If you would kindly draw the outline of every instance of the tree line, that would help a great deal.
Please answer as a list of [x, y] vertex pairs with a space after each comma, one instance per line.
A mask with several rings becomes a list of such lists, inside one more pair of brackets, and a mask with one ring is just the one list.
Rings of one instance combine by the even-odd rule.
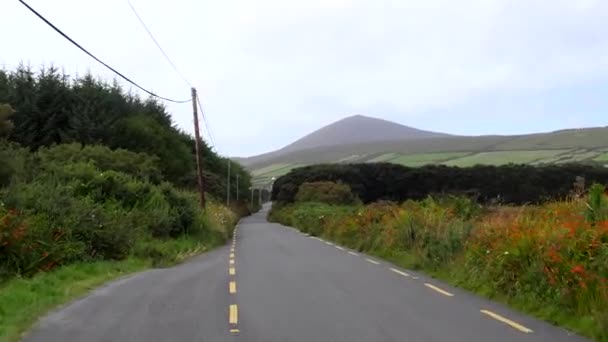
[[340, 182], [346, 183], [365, 204], [382, 200], [401, 202], [411, 199], [420, 200], [430, 195], [445, 194], [466, 195], [481, 203], [504, 203], [515, 204], [536, 203], [565, 198], [571, 194], [578, 177], [583, 177], [587, 184], [595, 183], [608, 184], [608, 168], [597, 166], [574, 164], [538, 166], [512, 164], [501, 166], [490, 166], [480, 165], [468, 168], [462, 168], [439, 165], [431, 165], [415, 168], [387, 163], [367, 163], [363, 164], [332, 164], [309, 166], [296, 169], [276, 180], [273, 188], [272, 199], [281, 202], [294, 202], [300, 186], [305, 183], [325, 181]]
[[[143, 99], [121, 87], [116, 81], [109, 83], [99, 79], [88, 73], [82, 76], [71, 77], [53, 65], [35, 70], [29, 66], [21, 65], [12, 71], [0, 70], [0, 135], [6, 136], [8, 140], [35, 151], [43, 147], [60, 144], [75, 143], [83, 145], [104, 145], [114, 149], [119, 148], [158, 157], [163, 179], [183, 188], [194, 188], [196, 183], [194, 141], [192, 137], [175, 126], [165, 106], [154, 98]], [[220, 199], [226, 197], [226, 179], [228, 159], [219, 155], [208, 144], [203, 143], [204, 180], [209, 193]], [[251, 183], [251, 177], [242, 166], [233, 162], [231, 168], [233, 176], [239, 174], [239, 189], [248, 189]], [[236, 192], [236, 185], [231, 190]]]

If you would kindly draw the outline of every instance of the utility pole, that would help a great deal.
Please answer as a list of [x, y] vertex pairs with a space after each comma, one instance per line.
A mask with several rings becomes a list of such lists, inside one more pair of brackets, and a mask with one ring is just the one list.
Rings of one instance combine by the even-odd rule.
[[228, 165], [227, 182], [227, 206], [231, 205], [230, 204], [230, 180], [231, 172], [230, 170], [231, 166], [231, 162], [228, 158]]
[[236, 178], [236, 200], [238, 203], [239, 199], [239, 174], [237, 171]]
[[250, 187], [251, 193], [251, 203], [250, 201], [252, 208], [254, 204], [254, 202], [253, 204], [254, 198], [254, 190], [253, 186]]
[[193, 110], [194, 121], [195, 143], [196, 162], [197, 170], [197, 175], [200, 200], [200, 204], [203, 209], [205, 206], [205, 199], [203, 178], [201, 156], [201, 148], [200, 144], [201, 140], [200, 136], [198, 116], [197, 107], [197, 93], [196, 89], [192, 86], [191, 90]]

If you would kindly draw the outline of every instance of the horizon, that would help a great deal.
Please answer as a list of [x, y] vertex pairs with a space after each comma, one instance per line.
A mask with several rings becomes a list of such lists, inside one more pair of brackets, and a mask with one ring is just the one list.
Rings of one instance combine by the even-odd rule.
[[[608, 3], [597, 0], [519, 3], [503, 0], [480, 3], [470, 0], [455, 2], [447, 0], [370, 2], [334, 0], [285, 3], [277, 0], [264, 0], [254, 3], [238, 0], [215, 3], [200, 3], [183, 0], [170, 3], [133, 0], [133, 4], [149, 28], [178, 67], [198, 89], [218, 152], [227, 156], [253, 156], [277, 150], [314, 131], [351, 113], [359, 113], [423, 130], [460, 135], [515, 135], [546, 132], [582, 127], [602, 127], [607, 125], [608, 49], [608, 27], [603, 23], [608, 14]], [[30, 0], [31, 5], [86, 48], [138, 83], [164, 96], [176, 98], [189, 97], [189, 89], [164, 59], [125, 3]], [[72, 75], [88, 72], [109, 81], [115, 76], [59, 36], [17, 2], [7, 2], [4, 9], [7, 19], [0, 22], [0, 31], [15, 33], [6, 36], [5, 45], [11, 47], [0, 56], [0, 64], [13, 70], [20, 61], [36, 66], [53, 64]], [[188, 133], [192, 133], [191, 105], [166, 104], [175, 124]], [[211, 133], [201, 124], [206, 141]]]

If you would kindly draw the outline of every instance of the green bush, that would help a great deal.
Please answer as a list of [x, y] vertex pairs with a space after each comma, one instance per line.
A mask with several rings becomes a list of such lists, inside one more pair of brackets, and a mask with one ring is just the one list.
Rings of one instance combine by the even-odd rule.
[[340, 182], [335, 182], [324, 181], [320, 182], [306, 182], [300, 185], [296, 197], [296, 201], [301, 202], [317, 202], [322, 203], [343, 205], [348, 204], [353, 204], [358, 201], [351, 191], [349, 186]]
[[113, 150], [105, 146], [98, 145], [84, 146], [77, 144], [63, 144], [41, 149], [37, 152], [40, 158], [40, 164], [47, 167], [51, 165], [63, 165], [81, 162], [84, 163], [90, 163], [97, 169], [103, 172], [108, 171], [114, 171], [124, 173], [137, 178], [155, 183], [162, 181], [162, 174], [159, 167], [160, 161], [158, 157], [145, 154], [146, 153], [137, 153], [122, 149]]

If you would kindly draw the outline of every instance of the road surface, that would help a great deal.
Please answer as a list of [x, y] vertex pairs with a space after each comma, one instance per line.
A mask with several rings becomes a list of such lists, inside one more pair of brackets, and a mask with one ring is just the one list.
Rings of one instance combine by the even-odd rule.
[[47, 316], [23, 339], [28, 342], [54, 342], [183, 341], [194, 342], [237, 341], [260, 342], [355, 342], [406, 341], [410, 342], [541, 341], [561, 342], [585, 340], [564, 330], [515, 312], [501, 305], [488, 301], [425, 276], [303, 234], [291, 228], [269, 223], [265, 219], [266, 209], [260, 213], [245, 219], [239, 224], [235, 238], [229, 245], [172, 268], [152, 270], [118, 280]]

